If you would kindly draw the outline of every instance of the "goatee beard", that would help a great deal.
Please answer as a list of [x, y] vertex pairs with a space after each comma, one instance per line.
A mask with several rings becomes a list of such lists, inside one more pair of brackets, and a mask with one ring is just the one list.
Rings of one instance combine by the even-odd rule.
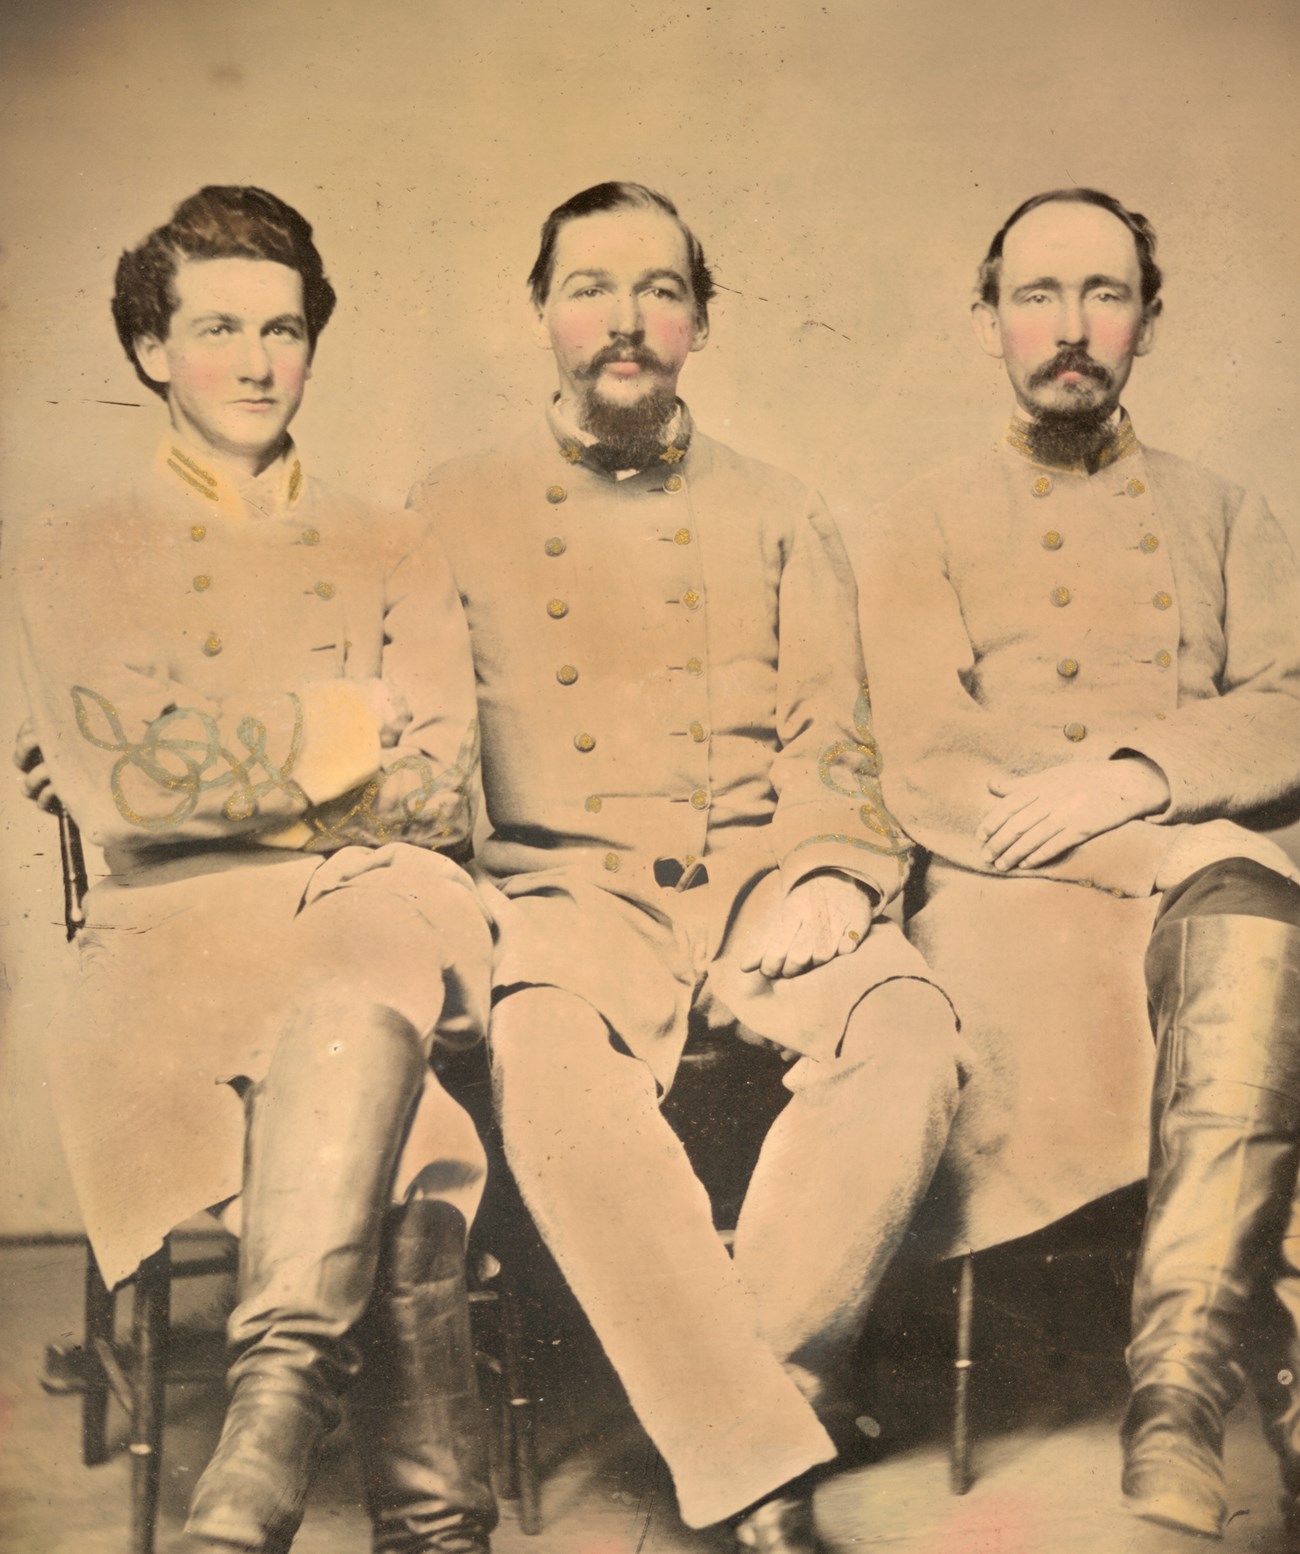
[[592, 386], [583, 391], [580, 418], [581, 427], [597, 439], [606, 463], [613, 469], [642, 469], [659, 457], [665, 446], [665, 434], [677, 410], [677, 400], [672, 388], [655, 388], [630, 405], [612, 403], [599, 395]]
[[1111, 422], [1114, 406], [1103, 404], [1066, 409], [1042, 409], [1026, 428], [1026, 440], [1034, 458], [1041, 463], [1062, 467], [1081, 465], [1093, 474], [1099, 466], [1101, 454], [1111, 445], [1114, 434]]

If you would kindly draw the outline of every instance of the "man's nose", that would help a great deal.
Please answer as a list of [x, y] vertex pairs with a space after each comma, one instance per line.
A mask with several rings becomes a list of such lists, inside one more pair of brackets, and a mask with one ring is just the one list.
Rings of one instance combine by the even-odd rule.
[[266, 382], [271, 376], [271, 359], [264, 340], [259, 336], [245, 336], [241, 343], [242, 348], [238, 365], [239, 377], [244, 380], [261, 383]]
[[1088, 329], [1086, 317], [1081, 298], [1067, 296], [1061, 299], [1058, 321], [1058, 345], [1085, 345], [1088, 337]]
[[609, 331], [612, 336], [638, 338], [643, 334], [644, 324], [640, 299], [635, 293], [628, 292], [615, 296], [609, 319]]

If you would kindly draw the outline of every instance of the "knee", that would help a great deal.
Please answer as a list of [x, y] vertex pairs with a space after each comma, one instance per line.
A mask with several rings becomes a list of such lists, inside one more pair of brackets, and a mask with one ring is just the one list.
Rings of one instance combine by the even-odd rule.
[[1245, 857], [1235, 857], [1210, 864], [1165, 893], [1157, 919], [1158, 926], [1194, 917], [1228, 915], [1262, 917], [1300, 927], [1300, 886], [1263, 864]]
[[836, 1063], [848, 1070], [861, 1070], [865, 1082], [878, 1085], [887, 1076], [891, 1088], [919, 1091], [954, 1106], [969, 1067], [956, 1016], [946, 996], [934, 984], [910, 978], [893, 981], [873, 991], [859, 1004], [847, 1026]]

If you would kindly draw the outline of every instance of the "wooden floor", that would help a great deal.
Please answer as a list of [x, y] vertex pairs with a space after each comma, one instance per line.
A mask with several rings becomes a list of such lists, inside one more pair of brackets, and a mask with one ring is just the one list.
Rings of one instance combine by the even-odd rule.
[[[948, 1384], [948, 1292], [938, 1274], [921, 1293], [902, 1285], [882, 1302], [880, 1323], [861, 1363], [864, 1405], [879, 1417], [878, 1459], [823, 1484], [817, 1502], [819, 1521], [833, 1550], [929, 1554], [1188, 1554], [1215, 1545], [1134, 1520], [1119, 1507], [1116, 1430], [1123, 1403], [1123, 1291], [1096, 1258], [1072, 1269], [1065, 1254], [1039, 1248], [1028, 1258], [994, 1260], [978, 1270], [975, 1484], [964, 1497], [949, 1493], [944, 1435]], [[544, 1483], [542, 1534], [525, 1538], [508, 1501], [492, 1545], [498, 1554], [702, 1554], [731, 1547], [724, 1534], [688, 1532], [676, 1519], [667, 1473], [635, 1423], [584, 1323], [542, 1279], [546, 1318], [534, 1317]], [[77, 1403], [43, 1394], [38, 1380], [45, 1343], [76, 1340], [83, 1254], [76, 1246], [0, 1248], [0, 1548], [8, 1554], [127, 1554], [127, 1465], [124, 1454], [94, 1470], [79, 1464]], [[1227, 1553], [1282, 1554], [1275, 1471], [1251, 1403], [1233, 1418], [1228, 1455], [1234, 1514], [1221, 1548]], [[223, 1397], [219, 1384], [195, 1383], [170, 1390], [159, 1554], [178, 1550], [187, 1497], [219, 1429]], [[328, 1453], [295, 1554], [362, 1554], [369, 1546], [347, 1439], [341, 1435]], [[210, 1288], [184, 1294], [178, 1314], [185, 1323], [219, 1325], [224, 1292]]]

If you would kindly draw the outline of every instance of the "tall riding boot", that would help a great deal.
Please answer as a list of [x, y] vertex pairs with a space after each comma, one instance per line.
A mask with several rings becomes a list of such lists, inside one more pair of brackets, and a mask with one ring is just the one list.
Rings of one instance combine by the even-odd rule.
[[[1300, 1543], [1300, 1183], [1291, 1201], [1290, 1220], [1281, 1240], [1273, 1288], [1277, 1312], [1284, 1326], [1279, 1342], [1271, 1352], [1275, 1358], [1271, 1376], [1261, 1376], [1255, 1381], [1270, 1439], [1280, 1458], [1284, 1488], [1282, 1510], [1288, 1531]], [[1282, 1395], [1281, 1405], [1274, 1403], [1279, 1390]], [[1280, 1367], [1277, 1357], [1283, 1357]]]
[[1123, 1429], [1125, 1460], [1123, 1488], [1133, 1511], [1151, 1520], [1209, 1536], [1219, 1536], [1227, 1510], [1221, 1459], [1224, 1419], [1242, 1387], [1243, 1314], [1270, 1267], [1288, 1213], [1300, 1161], [1300, 929], [1265, 916], [1173, 914], [1159, 920], [1148, 951], [1147, 972], [1159, 1051], [1153, 1097], [1148, 1216], [1133, 1297], [1134, 1336], [1126, 1355], [1134, 1389]]
[[417, 1199], [390, 1213], [372, 1302], [357, 1331], [362, 1370], [348, 1404], [373, 1526], [373, 1554], [486, 1554], [497, 1513], [490, 1482], [486, 1423], [478, 1394], [465, 1273], [465, 1222], [457, 1208], [443, 1201]]
[[296, 1533], [321, 1442], [339, 1418], [339, 1396], [358, 1364], [350, 1334], [371, 1296], [382, 1224], [404, 1129], [423, 1080], [424, 1058], [414, 1029], [390, 1011], [371, 1005], [346, 1010], [335, 1003], [303, 1015], [280, 1037], [265, 1080], [255, 1088], [248, 1133], [238, 1300], [227, 1330], [237, 1356], [228, 1373], [230, 1400], [219, 1445], [195, 1490], [186, 1531], [196, 1548], [260, 1554], [284, 1554]]

